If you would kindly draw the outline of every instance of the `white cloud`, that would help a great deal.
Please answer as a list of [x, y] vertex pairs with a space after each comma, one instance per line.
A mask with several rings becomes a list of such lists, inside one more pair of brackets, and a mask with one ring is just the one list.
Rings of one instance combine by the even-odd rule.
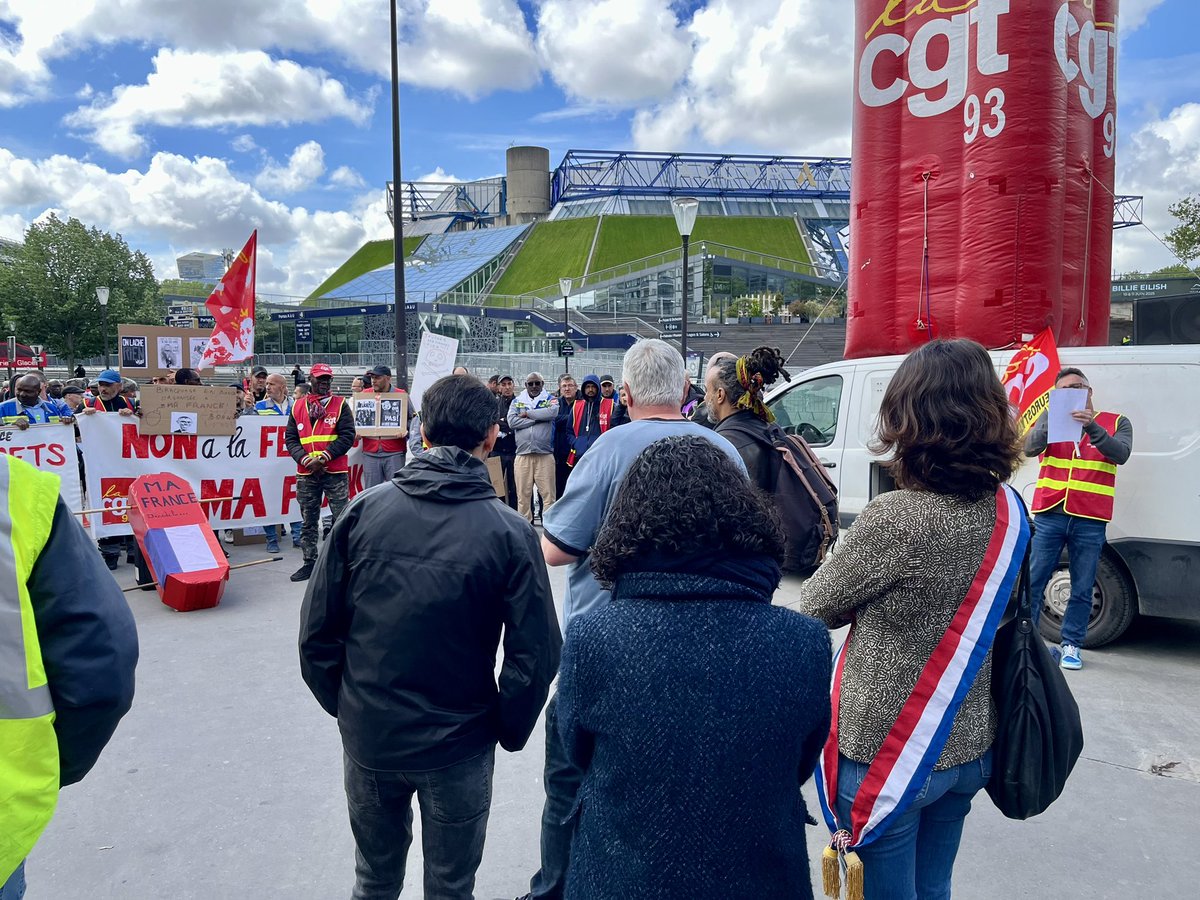
[[366, 186], [366, 182], [363, 178], [356, 170], [349, 166], [344, 165], [336, 168], [330, 175], [329, 180], [330, 184], [339, 187], [351, 189], [360, 189]]
[[1118, 27], [1120, 34], [1127, 35], [1142, 26], [1155, 8], [1163, 4], [1164, 0], [1120, 0]]
[[569, 95], [603, 103], [626, 104], [658, 99], [667, 94], [687, 70], [691, 51], [690, 39], [666, 0], [547, 0], [539, 7], [537, 45], [546, 68]]
[[252, 136], [248, 134], [242, 134], [235, 137], [230, 144], [233, 150], [240, 153], [248, 153], [260, 149]]
[[431, 172], [422, 175], [412, 180], [416, 182], [451, 183], [464, 183], [465, 179], [460, 178], [455, 175], [445, 172], [440, 165]]
[[852, 18], [845, 4], [802, 0], [714, 0], [696, 12], [689, 26], [695, 48], [685, 82], [670, 99], [652, 108], [640, 110], [633, 119], [633, 140], [638, 149], [677, 150], [699, 145], [724, 149], [755, 149], [816, 155], [845, 155], [850, 149], [851, 88], [847, 65], [853, 54]]
[[22, 215], [15, 214], [8, 214], [0, 215], [0, 238], [15, 241], [22, 241], [26, 230], [27, 230], [29, 223]]
[[285, 166], [269, 161], [255, 178], [255, 186], [261, 191], [276, 194], [285, 194], [296, 193], [312, 186], [325, 173], [324, 150], [317, 141], [309, 141], [296, 147]]
[[275, 60], [262, 51], [228, 52], [193, 52], [163, 48], [153, 58], [154, 69], [144, 85], [116, 87], [109, 98], [103, 97], [67, 116], [66, 124], [85, 129], [87, 138], [112, 153], [126, 157], [137, 156], [147, 143], [140, 131], [146, 124], [205, 128], [230, 125], [283, 125], [342, 117], [360, 124], [370, 118], [372, 99], [352, 100], [342, 83], [321, 70], [301, 66], [289, 60]]
[[[164, 244], [184, 252], [242, 245], [253, 228], [258, 228], [264, 263], [259, 275], [262, 292], [303, 296], [365, 241], [390, 233], [383, 190], [366, 191], [343, 210], [311, 210], [270, 199], [234, 175], [223, 160], [207, 157], [190, 158], [163, 152], [155, 154], [144, 169], [112, 174], [96, 164], [61, 155], [39, 160], [24, 159], [0, 147], [0, 208], [8, 211], [0, 221], [0, 232], [18, 226], [20, 216], [35, 221], [50, 209], [108, 231], [120, 231], [134, 248], [149, 248], [158, 262], [165, 258], [161, 251]], [[172, 263], [164, 270], [156, 270], [159, 277], [174, 277]]]
[[1176, 107], [1165, 117], [1149, 122], [1118, 145], [1117, 193], [1144, 195], [1143, 215], [1147, 228], [1133, 227], [1114, 232], [1113, 269], [1118, 272], [1134, 270], [1147, 271], [1180, 262], [1153, 234], [1163, 237], [1179, 223], [1168, 211], [1168, 206], [1185, 196], [1200, 193], [1200, 103], [1188, 103]]
[[[0, 17], [12, 23], [17, 38], [11, 50], [0, 45], [0, 105], [14, 105], [42, 90], [49, 78], [48, 63], [92, 46], [130, 41], [164, 44], [217, 53], [271, 49], [281, 52], [328, 53], [357, 70], [388, 78], [390, 71], [387, 4], [374, 0], [262, 0], [249, 4], [241, 0], [206, 0], [202, 3], [173, 0], [71, 0], [70, 13], [64, 14], [63, 3], [43, 0], [0, 0]], [[536, 50], [517, 0], [399, 0], [402, 80], [410, 84], [449, 90], [474, 98], [500, 89], [523, 89], [535, 84], [539, 76]]]

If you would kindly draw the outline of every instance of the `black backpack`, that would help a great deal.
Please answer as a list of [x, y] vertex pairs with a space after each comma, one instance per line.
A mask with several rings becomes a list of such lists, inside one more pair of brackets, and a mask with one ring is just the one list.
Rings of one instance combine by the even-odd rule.
[[780, 464], [771, 491], [782, 519], [786, 540], [783, 572], [808, 577], [814, 572], [836, 540], [838, 533], [838, 507], [837, 488], [807, 443], [799, 436], [787, 434], [776, 424], [769, 424], [765, 436], [741, 427], [734, 429], [769, 444], [779, 455]]

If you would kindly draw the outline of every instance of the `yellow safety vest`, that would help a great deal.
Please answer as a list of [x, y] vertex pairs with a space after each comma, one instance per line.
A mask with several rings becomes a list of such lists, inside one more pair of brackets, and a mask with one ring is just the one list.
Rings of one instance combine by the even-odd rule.
[[0, 469], [0, 885], [5, 882], [29, 853], [54, 813], [60, 785], [58, 746], [54, 729], [54, 709], [46, 677], [27, 584], [33, 569], [48, 540], [59, 493], [59, 478], [4, 454]]

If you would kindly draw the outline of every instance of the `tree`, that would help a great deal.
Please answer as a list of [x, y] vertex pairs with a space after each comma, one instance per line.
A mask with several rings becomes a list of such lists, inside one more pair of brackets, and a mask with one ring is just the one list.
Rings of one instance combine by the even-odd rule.
[[140, 251], [131, 251], [120, 234], [111, 234], [87, 227], [73, 217], [64, 222], [53, 214], [47, 220], [29, 226], [22, 246], [11, 251], [6, 265], [0, 267], [0, 304], [6, 324], [11, 324], [20, 342], [42, 344], [73, 368], [77, 360], [102, 354], [104, 346], [103, 317], [95, 292], [98, 285], [110, 288], [108, 311], [110, 347], [115, 347], [118, 323], [162, 323], [162, 309], [150, 259]]
[[1200, 256], [1200, 195], [1192, 195], [1184, 198], [1168, 207], [1168, 211], [1181, 223], [1166, 234], [1166, 242], [1172, 251], [1184, 262], [1190, 262]]

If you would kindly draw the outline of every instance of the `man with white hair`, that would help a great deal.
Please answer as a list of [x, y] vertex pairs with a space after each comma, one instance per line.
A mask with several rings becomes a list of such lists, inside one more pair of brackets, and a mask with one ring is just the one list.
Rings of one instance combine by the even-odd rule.
[[[588, 555], [627, 469], [646, 447], [662, 438], [692, 434], [714, 442], [744, 472], [745, 466], [733, 445], [715, 432], [682, 417], [681, 408], [688, 387], [683, 359], [678, 350], [660, 339], [641, 340], [624, 354], [621, 389], [625, 396], [631, 421], [623, 427], [608, 430], [597, 438], [575, 468], [562, 497], [545, 515], [542, 549], [548, 565], [569, 567], [561, 626], [564, 634], [571, 619], [594, 611], [611, 601], [611, 594], [600, 586], [590, 570]], [[531, 890], [522, 900], [563, 897], [575, 818], [570, 816], [582, 774], [567, 758], [558, 732], [556, 698], [551, 698], [546, 711], [546, 759], [544, 775], [546, 798], [542, 819], [541, 868], [531, 881]]]
[[553, 451], [554, 424], [558, 409], [558, 399], [544, 389], [545, 382], [541, 373], [531, 372], [526, 378], [526, 390], [518, 394], [509, 408], [507, 419], [516, 441], [515, 475], [519, 513], [532, 523], [532, 493], [535, 483], [542, 502], [542, 512], [548, 511], [556, 499], [555, 466]]

